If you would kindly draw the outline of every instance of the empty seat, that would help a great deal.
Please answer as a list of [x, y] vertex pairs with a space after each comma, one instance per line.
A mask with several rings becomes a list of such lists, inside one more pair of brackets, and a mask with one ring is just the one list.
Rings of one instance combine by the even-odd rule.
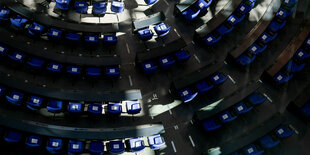
[[178, 91], [178, 93], [181, 97], [182, 99], [185, 103], [189, 102], [195, 98], [198, 94], [198, 92], [193, 92], [188, 88]]
[[252, 53], [253, 54], [257, 55], [261, 53], [267, 48], [267, 44], [264, 44], [260, 42], [256, 42], [252, 44], [248, 49], [248, 51]]
[[[294, 58], [298, 60], [299, 61], [301, 61], [305, 59], [310, 57], [310, 53], [309, 53], [303, 49], [301, 48], [300, 47], [294, 55]], [[0, 50], [1, 52], [1, 47]]]
[[69, 75], [78, 76], [81, 74], [81, 67], [77, 66], [68, 66], [67, 72]]
[[246, 155], [260, 155], [264, 153], [264, 150], [260, 150], [253, 144], [251, 144], [243, 148], [243, 153]]
[[215, 73], [215, 74], [209, 77], [210, 81], [215, 85], [219, 85], [225, 82], [228, 78], [228, 76], [226, 76], [221, 73]]
[[29, 100], [26, 102], [27, 106], [30, 110], [38, 110], [40, 109], [43, 102], [43, 98], [35, 96], [31, 96]]
[[222, 123], [227, 123], [232, 121], [236, 119], [238, 117], [229, 111], [225, 111], [221, 113], [220, 112], [219, 117]]
[[89, 152], [92, 154], [100, 155], [103, 154], [104, 150], [104, 143], [101, 141], [92, 141], [90, 144], [89, 148]]
[[145, 147], [144, 142], [142, 138], [131, 138], [127, 140], [126, 141], [126, 149], [127, 147], [129, 151], [132, 152], [138, 152], [142, 151]]
[[50, 100], [48, 104], [47, 105], [47, 110], [52, 113], [58, 113], [62, 111], [63, 102], [58, 100]]
[[82, 108], [82, 103], [73, 102], [69, 102], [68, 108], [68, 112], [74, 114], [78, 114], [82, 113], [83, 109]]
[[278, 145], [280, 142], [279, 140], [274, 140], [271, 136], [267, 135], [259, 139], [259, 141], [261, 145], [264, 149], [267, 149], [272, 148]]
[[169, 32], [171, 27], [166, 25], [167, 24], [161, 23], [157, 25], [154, 27], [154, 29], [155, 31], [158, 36], [161, 37], [167, 35]]
[[213, 119], [209, 119], [207, 120], [202, 122], [202, 124], [204, 128], [207, 132], [210, 131], [216, 130], [217, 129], [221, 127], [222, 125]]
[[220, 35], [224, 35], [229, 33], [233, 30], [234, 26], [230, 24], [232, 23], [229, 22], [225, 22], [219, 26], [216, 30]]
[[140, 113], [141, 109], [141, 106], [139, 101], [138, 100], [136, 101], [126, 101], [126, 106], [128, 115], [129, 114], [136, 114]]
[[78, 13], [84, 14], [87, 13], [88, 7], [88, 5], [86, 1], [76, 1], [75, 4], [75, 11]]
[[8, 95], [6, 97], [7, 101], [11, 104], [15, 105], [19, 105], [17, 106], [21, 105], [21, 102], [24, 96], [24, 94], [19, 92], [13, 91]]
[[62, 139], [54, 138], [49, 138], [46, 146], [46, 149], [49, 153], [53, 154], [62, 152], [63, 145], [63, 141]]
[[117, 13], [122, 13], [124, 10], [124, 2], [122, 1], [112, 1], [111, 6], [111, 11]]
[[61, 10], [68, 10], [69, 8], [69, 6], [70, 0], [56, 0], [56, 7]]
[[24, 29], [26, 24], [28, 21], [28, 19], [24, 18], [20, 17], [22, 16], [18, 16], [15, 18], [10, 18], [11, 24], [15, 27], [20, 30], [23, 30]]
[[62, 31], [60, 30], [54, 29], [52, 28], [48, 31], [47, 35], [50, 40], [55, 40], [55, 41], [59, 40], [62, 34]]
[[11, 55], [8, 55], [9, 58], [15, 62], [22, 63], [25, 57], [25, 54], [23, 54], [19, 52], [15, 52]]
[[250, 64], [255, 60], [256, 56], [256, 55], [248, 51], [246, 51], [246, 52], [239, 56], [236, 60], [236, 62], [242, 66], [248, 66]]
[[148, 141], [149, 144], [151, 149], [153, 150], [157, 150], [163, 148], [165, 146], [165, 142], [163, 138], [162, 138], [160, 134], [155, 134], [157, 135], [154, 135], [147, 137]]
[[47, 69], [49, 71], [55, 73], [60, 73], [62, 68], [62, 64], [52, 62], [48, 64]]
[[241, 102], [235, 105], [234, 104], [234, 108], [238, 115], [239, 114], [243, 114], [248, 112], [254, 108], [251, 106], [249, 106], [242, 101]]
[[3, 95], [6, 89], [5, 87], [1, 86], [0, 87], [0, 97]]
[[9, 143], [19, 143], [21, 141], [22, 133], [14, 131], [7, 131], [9, 132], [5, 133], [4, 138], [5, 141]]
[[276, 32], [280, 30], [285, 26], [287, 21], [284, 19], [280, 19], [282, 18], [275, 17], [269, 25], [268, 28], [270, 29], [274, 32]]
[[144, 28], [146, 29], [142, 29], [138, 31], [139, 38], [143, 41], [147, 41], [151, 39], [152, 39], [152, 38], [154, 34], [149, 28]]
[[293, 9], [281, 8], [277, 11], [276, 16], [277, 17], [283, 19], [284, 19], [289, 16], [293, 13]]
[[292, 7], [296, 4], [297, 0], [282, 0], [282, 5], [289, 7]]
[[304, 45], [309, 48], [310, 48], [310, 37], [309, 35], [305, 41], [304, 40]]
[[281, 84], [286, 83], [291, 79], [293, 78], [293, 74], [288, 72], [280, 72], [282, 71], [278, 72], [275, 76], [274, 74], [273, 80], [278, 84]]
[[185, 50], [181, 50], [179, 51], [174, 54], [177, 61], [180, 62], [184, 62], [188, 60], [191, 56], [192, 54]]
[[66, 39], [72, 42], [78, 42], [80, 39], [81, 35], [77, 33], [68, 33], [66, 37]]
[[10, 11], [9, 9], [4, 8], [0, 8], [0, 22], [2, 20], [3, 21], [7, 21], [9, 17]]
[[[300, 109], [302, 113], [302, 114], [306, 116], [310, 116], [310, 104], [306, 104]], [[0, 96], [1, 96], [1, 95], [0, 94]]]
[[115, 67], [106, 67], [106, 75], [111, 78], [118, 78], [120, 75], [119, 67], [117, 66], [113, 66]]
[[116, 45], [117, 43], [117, 39], [116, 35], [104, 35], [104, 42], [109, 45]]
[[87, 112], [89, 112], [91, 114], [102, 114], [102, 105], [100, 104], [89, 104], [87, 108]]
[[285, 125], [281, 125], [275, 129], [275, 134], [276, 132], [277, 137], [283, 139], [283, 138], [287, 138], [294, 134], [295, 131], [289, 127]]
[[158, 0], [144, 0], [144, 1], [147, 5], [151, 5], [156, 3]]
[[41, 147], [42, 138], [40, 136], [36, 136], [33, 135], [29, 136], [26, 138], [26, 142], [25, 143], [26, 147], [33, 149], [35, 149]]
[[88, 67], [87, 70], [86, 75], [87, 73], [87, 76], [95, 78], [99, 78], [101, 76], [101, 72], [100, 68], [94, 67]]
[[81, 141], [73, 140], [69, 140], [68, 153], [69, 154], [79, 154], [83, 153], [83, 142]]
[[195, 87], [199, 90], [199, 93], [203, 93], [208, 91], [214, 87], [214, 85], [210, 84], [205, 81], [202, 81], [200, 82], [196, 84], [195, 83]]
[[234, 13], [230, 15], [226, 21], [227, 22], [228, 22], [233, 26], [234, 26], [242, 21], [245, 17], [245, 15], [241, 14], [237, 12], [238, 13]]
[[240, 4], [236, 10], [238, 12], [242, 14], [246, 14], [250, 12], [254, 6], [255, 4], [255, 0], [245, 0], [241, 3]]
[[109, 141], [107, 144], [107, 149], [109, 153], [116, 154], [120, 154], [124, 152], [125, 151], [124, 144], [123, 142], [119, 140], [120, 141]]
[[160, 64], [162, 69], [167, 69], [171, 67], [175, 62], [175, 60], [170, 60], [172, 59], [168, 56], [167, 56], [160, 58], [159, 61]]
[[293, 73], [302, 71], [306, 64], [304, 63], [298, 63], [291, 59], [284, 67], [285, 68], [287, 72]]
[[267, 30], [263, 32], [263, 33], [259, 38], [262, 43], [266, 44], [273, 40], [277, 37], [278, 33], [274, 33], [274, 32], [268, 29]]
[[211, 4], [212, 2], [212, 0], [199, 0], [193, 5], [200, 10], [202, 10], [199, 12], [203, 12], [206, 11]]
[[155, 72], [157, 70], [158, 66], [155, 66], [153, 62], [151, 61], [147, 61], [149, 62], [145, 62], [141, 64], [143, 68], [144, 73], [147, 74], [151, 74]]
[[37, 58], [31, 58], [31, 60], [29, 61], [27, 61], [27, 63], [31, 68], [36, 69], [41, 69], [44, 62], [44, 60]]
[[44, 26], [39, 24], [35, 22], [31, 24], [28, 28], [28, 33], [33, 36], [38, 35], [38, 36], [42, 35], [43, 32], [45, 27]]
[[105, 14], [107, 9], [106, 4], [105, 2], [95, 2], [93, 5], [93, 12], [92, 10], [93, 14], [97, 15], [101, 15]]
[[212, 32], [207, 35], [202, 39], [205, 45], [210, 46], [215, 44], [215, 43], [219, 42], [222, 37], [223, 36], [216, 31], [214, 31]]
[[122, 107], [121, 103], [109, 103], [107, 107], [107, 110], [109, 114], [116, 115], [120, 115], [122, 112]]
[[267, 97], [257, 92], [255, 92], [253, 93], [247, 97], [247, 99], [251, 104], [251, 105], [255, 106], [261, 104], [266, 101]]
[[98, 42], [98, 35], [86, 35], [85, 38], [85, 42], [93, 44], [97, 44]]
[[185, 18], [186, 19], [189, 21], [190, 21], [196, 18], [199, 14], [201, 10], [199, 9], [193, 8], [195, 9], [190, 8], [186, 9], [186, 10], [182, 12], [182, 14]]
[[0, 44], [0, 57], [3, 56], [5, 56], [7, 54], [8, 50], [8, 48]]

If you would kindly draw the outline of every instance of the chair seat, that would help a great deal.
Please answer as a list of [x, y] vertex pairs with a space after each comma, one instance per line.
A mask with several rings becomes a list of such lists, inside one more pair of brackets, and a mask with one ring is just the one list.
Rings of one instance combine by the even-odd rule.
[[87, 13], [88, 7], [88, 6], [87, 2], [83, 1], [76, 1], [75, 4], [75, 11], [78, 13], [84, 14]]
[[257, 55], [261, 53], [267, 48], [267, 44], [265, 44], [258, 42], [256, 42], [252, 44], [248, 49], [248, 51], [252, 53], [253, 54]]
[[120, 75], [119, 67], [117, 66], [113, 66], [115, 67], [107, 67], [106, 70], [106, 75], [109, 77], [114, 78], [118, 78]]
[[126, 141], [127, 146], [126, 149], [127, 147], [130, 151], [131, 152], [135, 152], [133, 153], [139, 152], [143, 150], [144, 150], [145, 147], [143, 139], [139, 138], [132, 138]]
[[155, 66], [153, 62], [149, 61], [150, 62], [145, 62], [141, 64], [143, 68], [145, 74], [151, 74], [155, 72], [156, 71], [157, 71], [158, 66]]
[[255, 59], [256, 57], [257, 56], [253, 54], [247, 51], [245, 51], [247, 52], [239, 56], [236, 60], [237, 63], [243, 66], [247, 66], [252, 63]]
[[259, 38], [262, 43], [266, 44], [273, 40], [277, 37], [278, 33], [275, 33], [270, 30], [268, 30], [264, 32], [263, 33]]
[[28, 21], [28, 19], [20, 17], [20, 16], [15, 17], [17, 18], [10, 18], [11, 24], [15, 27], [20, 30], [23, 30], [24, 29], [26, 24]]
[[287, 72], [293, 73], [302, 71], [306, 64], [305, 63], [299, 64], [298, 64], [291, 59], [284, 67], [285, 68]]
[[47, 69], [48, 71], [56, 73], [60, 73], [62, 68], [62, 64], [60, 64], [52, 62], [53, 63], [48, 64]]
[[126, 106], [128, 115], [129, 114], [136, 114], [141, 112], [141, 108], [142, 109], [140, 104], [139, 101], [126, 101]]
[[224, 35], [229, 33], [233, 30], [234, 26], [229, 23], [231, 22], [224, 22], [224, 24], [221, 24], [216, 30], [220, 35]]
[[22, 63], [25, 57], [25, 56], [26, 55], [19, 52], [15, 52], [11, 55], [8, 55], [9, 58], [14, 61], [20, 63]]
[[4, 8], [0, 8], [0, 22], [2, 20], [3, 21], [7, 21], [9, 17], [10, 11], [9, 9]]
[[68, 152], [69, 154], [73, 154], [82, 153], [83, 151], [83, 142], [81, 141], [73, 140], [69, 140]]
[[194, 3], [195, 7], [199, 9], [200, 11], [201, 9], [201, 13], [202, 12], [206, 11], [211, 4], [212, 2], [212, 0], [198, 0], [195, 4]]
[[294, 55], [294, 59], [295, 58], [299, 61], [305, 60], [306, 59], [310, 57], [310, 53], [309, 53], [303, 49], [301, 48], [300, 47]]
[[199, 14], [201, 10], [199, 9], [195, 11], [194, 11], [190, 8], [189, 8], [183, 12], [182, 13], [182, 14], [185, 18], [186, 19], [189, 21], [190, 21], [196, 18]]
[[74, 42], [76, 42], [80, 40], [81, 35], [77, 33], [68, 33], [66, 37], [67, 40]]
[[85, 42], [90, 43], [98, 43], [98, 35], [86, 35], [85, 38]]
[[117, 43], [117, 39], [116, 35], [104, 35], [104, 42], [109, 45], [116, 45]]
[[267, 149], [272, 148], [278, 145], [280, 142], [279, 140], [273, 140], [271, 136], [267, 135], [259, 139], [259, 141], [261, 145], [264, 149]]
[[43, 60], [36, 58], [31, 58], [31, 60], [26, 63], [31, 67], [35, 69], [41, 69], [44, 62]]
[[149, 144], [151, 149], [153, 150], [157, 150], [163, 148], [165, 145], [165, 141], [163, 139], [160, 135], [161, 134], [158, 134], [150, 136], [147, 137], [148, 141]]
[[37, 35], [42, 35], [43, 32], [45, 28], [45, 26], [39, 24], [34, 22], [35, 23], [31, 24], [32, 25], [28, 27], [28, 30], [29, 34], [34, 36]]
[[176, 51], [175, 56], [177, 61], [180, 62], [184, 62], [188, 60], [191, 56], [193, 54], [186, 52], [188, 51], [182, 50], [181, 50], [177, 52]]
[[287, 21], [285, 19], [281, 19], [276, 17], [276, 18], [272, 20], [273, 21], [269, 24], [268, 28], [272, 30], [274, 32], [276, 32], [280, 30], [286, 25]]
[[101, 15], [105, 14], [107, 9], [106, 4], [105, 2], [97, 2], [93, 4], [93, 14], [100, 15]]
[[253, 106], [261, 104], [266, 101], [267, 97], [257, 92], [255, 92], [253, 93], [247, 97], [248, 100]]
[[167, 35], [169, 32], [171, 27], [166, 25], [167, 24], [161, 23], [157, 25], [154, 27], [154, 29], [155, 31], [158, 36], [161, 37]]
[[46, 146], [46, 150], [50, 153], [54, 154], [56, 153], [60, 153], [63, 147], [63, 141], [62, 139], [54, 138], [50, 138], [49, 137], [48, 142]]
[[67, 73], [71, 75], [76, 75], [74, 76], [79, 75], [81, 74], [81, 67], [77, 66], [68, 66]]
[[208, 131], [212, 131], [217, 129], [221, 127], [222, 125], [215, 122], [215, 120], [211, 119], [204, 121], [203, 124], [204, 129], [208, 132]]
[[27, 147], [32, 148], [39, 148], [41, 146], [42, 138], [39, 136], [30, 136], [28, 137], [27, 138], [25, 144]]
[[226, 111], [220, 114], [219, 115], [220, 119], [222, 122], [223, 123], [227, 123], [232, 121], [236, 119], [238, 117], [236, 115], [232, 115], [229, 111]]
[[2, 86], [0, 86], [0, 97], [3, 95], [6, 90], [6, 88]]
[[89, 104], [87, 110], [89, 113], [94, 114], [102, 114], [102, 109], [103, 111], [102, 106], [101, 104]]
[[21, 141], [22, 133], [14, 131], [8, 131], [4, 136], [4, 140], [8, 143], [19, 143]]
[[175, 62], [175, 60], [171, 60], [169, 56], [165, 56], [167, 57], [163, 57], [159, 59], [159, 62], [162, 68], [163, 69], [167, 69], [171, 67]]
[[62, 33], [62, 31], [61, 30], [53, 29], [52, 28], [48, 31], [47, 35], [50, 40], [57, 40], [61, 37]]
[[93, 154], [103, 154], [104, 150], [104, 143], [100, 141], [92, 141], [90, 144], [89, 148], [89, 152]]
[[27, 102], [27, 104], [26, 102], [28, 108], [32, 110], [38, 110], [40, 109], [43, 102], [43, 99], [40, 97], [35, 96], [31, 96], [29, 100]]
[[152, 38], [154, 34], [155, 33], [151, 33], [153, 32], [148, 28], [144, 29], [138, 31], [139, 37], [142, 41], [147, 41], [151, 39], [152, 39]]
[[283, 0], [282, 5], [286, 6], [290, 8], [292, 8], [297, 2], [297, 0]]
[[239, 114], [243, 114], [248, 112], [254, 108], [252, 107], [248, 107], [245, 103], [241, 102], [237, 104], [234, 106], [235, 111]]
[[306, 104], [300, 109], [302, 113], [302, 114], [306, 116], [310, 116], [310, 104]]
[[283, 19], [284, 19], [289, 16], [293, 13], [293, 9], [288, 10], [283, 8], [280, 8], [276, 14], [276, 17]]
[[109, 141], [109, 143], [107, 145], [108, 152], [111, 153], [116, 154], [120, 154], [124, 152], [125, 151], [124, 144], [122, 141]]
[[244, 148], [243, 149], [243, 153], [246, 155], [260, 155], [264, 153], [264, 150], [258, 150], [256, 146], [253, 144], [251, 144], [249, 145]]
[[222, 37], [222, 35], [216, 32], [212, 32], [206, 36], [202, 39], [205, 45], [210, 46], [215, 44], [220, 41], [220, 40]]
[[117, 13], [122, 13], [124, 10], [124, 2], [120, 1], [112, 1], [111, 7], [111, 11]]
[[8, 48], [0, 44], [0, 56], [5, 56], [7, 54], [8, 50]]
[[97, 77], [97, 78], [101, 76], [101, 72], [100, 68], [94, 67], [91, 67], [87, 68], [87, 76], [92, 77]]
[[220, 73], [216, 73], [213, 75], [209, 77], [211, 78], [209, 78], [211, 82], [215, 85], [219, 85], [224, 83], [228, 78], [228, 76], [224, 76], [224, 75]]
[[63, 102], [62, 101], [54, 100], [50, 100], [47, 106], [47, 110], [50, 112], [54, 113], [58, 113], [62, 111]]
[[177, 93], [181, 96], [181, 97], [185, 103], [189, 102], [195, 98], [198, 94], [198, 92], [192, 93], [192, 91], [188, 88], [181, 90]]
[[7, 101], [12, 104], [15, 105], [19, 105], [17, 106], [21, 105], [21, 102], [24, 96], [24, 94], [22, 93], [13, 91], [11, 94], [6, 96]]
[[285, 74], [281, 72], [278, 72], [273, 78], [276, 83], [279, 84], [287, 83], [289, 80], [293, 78], [293, 74], [287, 73]]
[[69, 6], [70, 0], [56, 0], [56, 7], [61, 10], [68, 10], [69, 8]]
[[205, 81], [201, 81], [203, 82], [200, 82], [194, 85], [196, 86], [196, 87], [199, 91], [199, 93], [203, 93], [208, 91], [212, 89], [214, 86], [214, 85], [209, 84]]
[[107, 109], [109, 114], [118, 115], [120, 115], [122, 112], [122, 108], [121, 103], [110, 103], [109, 105], [108, 103]]
[[158, 0], [144, 0], [144, 1], [147, 5], [151, 5], [156, 3]]
[[83, 112], [82, 104], [81, 103], [73, 102], [69, 102], [68, 108], [68, 112], [74, 114], [79, 114]]
[[295, 131], [284, 125], [281, 125], [275, 129], [275, 134], [276, 132], [277, 137], [282, 139], [287, 138], [294, 134]]

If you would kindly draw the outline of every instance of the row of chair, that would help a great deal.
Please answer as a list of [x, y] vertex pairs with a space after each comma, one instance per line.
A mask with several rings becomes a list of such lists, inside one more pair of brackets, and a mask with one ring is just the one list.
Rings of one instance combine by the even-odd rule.
[[[158, 24], [154, 26], [154, 30], [158, 36], [158, 37], [162, 37], [168, 34], [171, 28], [172, 27], [168, 26], [164, 23], [159, 23], [161, 24]], [[152, 39], [152, 38], [154, 34], [152, 30], [148, 27], [142, 29], [137, 31], [139, 38], [143, 41], [147, 41], [151, 39]]]
[[306, 62], [305, 62], [310, 56], [310, 36], [308, 36], [306, 40], [305, 40], [303, 44], [297, 51], [294, 55], [279, 72], [273, 76], [273, 80], [278, 84], [280, 84], [287, 83], [289, 80], [293, 78], [294, 73], [302, 71], [305, 66], [306, 66]]
[[[106, 13], [107, 5], [108, 4], [104, 1], [100, 2], [95, 2], [93, 5], [93, 11], [92, 9], [93, 14], [97, 15], [101, 15]], [[111, 3], [111, 11], [115, 13], [121, 13], [124, 11], [125, 5], [123, 1], [119, 1], [113, 0]], [[82, 14], [86, 14], [88, 9], [88, 3], [85, 1], [75, 1], [75, 11]], [[71, 0], [56, 0], [56, 7], [61, 10], [67, 10], [69, 9], [69, 5]]]
[[[41, 135], [23, 133], [19, 131], [14, 130], [10, 130], [2, 131], [5, 129], [0, 128], [0, 131], [4, 132], [3, 136], [3, 140], [8, 144], [16, 145], [17, 144], [24, 144], [26, 149], [30, 151], [38, 151], [41, 149], [45, 148], [48, 153], [55, 154], [63, 153], [72, 154], [78, 154], [87, 153], [96, 154], [100, 155], [104, 153], [117, 154], [121, 154], [126, 151], [136, 153], [144, 150], [146, 146], [143, 137], [128, 138], [124, 140], [121, 139], [106, 141], [95, 140], [91, 141], [79, 140], [75, 140], [71, 139], [67, 140], [61, 138], [40, 136]], [[146, 144], [153, 150], [157, 150], [165, 147], [165, 142], [163, 138], [160, 134], [156, 134], [147, 137], [147, 141]]]
[[[191, 53], [185, 50], [181, 50], [177, 52], [176, 52], [171, 55], [169, 55], [162, 57], [158, 59], [159, 64], [161, 67], [161, 68], [165, 70], [171, 67], [176, 61], [180, 63], [184, 63], [186, 61], [191, 57]], [[145, 75], [146, 74], [151, 74], [157, 71], [158, 67], [157, 63], [153, 63], [155, 62], [151, 60], [150, 61], [142, 62], [141, 65], [143, 69]]]
[[240, 115], [247, 113], [255, 107], [265, 102], [267, 98], [267, 97], [262, 94], [259, 92], [254, 92], [241, 101], [237, 103], [229, 108], [221, 112], [215, 116], [214, 116], [203, 121], [202, 124], [205, 130], [205, 131], [209, 132], [217, 129], [224, 125], [226, 123], [230, 122], [234, 120]]
[[97, 44], [102, 38], [104, 42], [107, 45], [116, 45], [117, 41], [117, 38], [115, 34], [105, 34], [101, 39], [101, 34], [86, 34], [82, 35], [82, 33], [70, 32], [66, 32], [62, 30], [53, 28], [47, 28], [47, 27], [36, 22], [30, 22], [29, 20], [18, 15], [14, 17], [14, 15], [13, 14], [11, 18], [10, 16], [10, 10], [6, 8], [0, 8], [0, 22], [2, 21], [6, 22], [6, 21], [10, 20], [11, 25], [17, 29], [18, 30], [22, 30], [27, 29], [28, 34], [31, 36], [35, 37], [39, 37], [45, 35], [49, 38], [49, 40], [60, 42], [61, 38], [64, 38], [72, 43], [76, 43], [80, 41], [81, 40], [83, 40], [91, 45]]
[[207, 92], [213, 88], [222, 84], [228, 79], [228, 75], [224, 75], [223, 73], [217, 72], [213, 74], [204, 79], [199, 82], [196, 83], [192, 86], [187, 86], [187, 87], [180, 90], [177, 90], [179, 95], [184, 102], [189, 102], [195, 98], [198, 94], [198, 93], [201, 94]]
[[45, 60], [41, 58], [30, 56], [26, 54], [21, 52], [13, 51], [9, 50], [6, 46], [0, 45], [0, 58], [5, 58], [6, 56], [11, 63], [12, 61], [12, 66], [20, 66], [24, 64], [32, 71], [35, 71], [39, 72], [43, 70], [44, 70], [55, 75], [62, 75], [62, 73], [65, 73], [70, 76], [76, 78], [86, 77], [94, 79], [95, 78], [99, 78], [105, 76], [108, 78], [113, 79], [118, 79], [120, 75], [119, 66], [111, 66], [105, 67], [104, 66], [103, 71], [101, 67], [86, 67], [73, 64], [64, 64], [53, 61], [47, 60]]
[[[138, 101], [111, 102], [107, 104], [96, 104], [94, 103], [84, 104], [80, 102], [76, 102], [68, 101], [70, 102], [55, 99], [51, 99], [44, 97], [36, 95], [28, 95], [20, 91], [10, 90], [6, 87], [0, 86], [0, 97], [6, 98], [4, 100], [11, 105], [18, 106], [22, 106], [25, 102], [25, 106], [29, 109], [33, 111], [39, 110], [45, 106], [48, 112], [54, 113], [67, 112], [71, 114], [84, 114], [84, 113], [100, 115], [105, 114], [120, 115], [121, 113], [136, 114], [140, 113], [142, 108], [140, 102]], [[126, 109], [122, 109], [124, 103]], [[83, 108], [87, 105], [87, 109]]]
[[188, 8], [182, 12], [181, 13], [185, 18], [187, 21], [191, 21], [197, 17], [201, 14], [204, 14], [207, 10], [210, 5], [211, 5], [212, 1], [213, 0], [198, 0], [198, 1], [194, 3]]
[[208, 46], [214, 45], [215, 44], [220, 41], [221, 38], [226, 34], [230, 33], [238, 23], [240, 23], [250, 11], [251, 11], [255, 4], [256, 0], [244, 0], [237, 8], [221, 25], [211, 32], [204, 37], [202, 39], [203, 43]]
[[295, 131], [295, 130], [291, 128], [291, 126], [284, 124], [282, 124], [279, 126], [271, 132], [248, 145], [237, 151], [231, 154], [232, 155], [241, 155], [239, 154], [248, 155], [260, 155], [264, 153], [265, 151], [265, 150], [273, 148], [277, 146], [280, 142], [280, 141], [293, 135]]
[[275, 16], [267, 28], [258, 38], [252, 45], [250, 45], [248, 49], [241, 55], [237, 58], [236, 57], [236, 62], [242, 66], [247, 66], [252, 63], [255, 59], [257, 55], [265, 51], [269, 43], [277, 37], [278, 33], [286, 24], [286, 18], [290, 16], [293, 12], [293, 8], [288, 7], [283, 3], [277, 12]]

